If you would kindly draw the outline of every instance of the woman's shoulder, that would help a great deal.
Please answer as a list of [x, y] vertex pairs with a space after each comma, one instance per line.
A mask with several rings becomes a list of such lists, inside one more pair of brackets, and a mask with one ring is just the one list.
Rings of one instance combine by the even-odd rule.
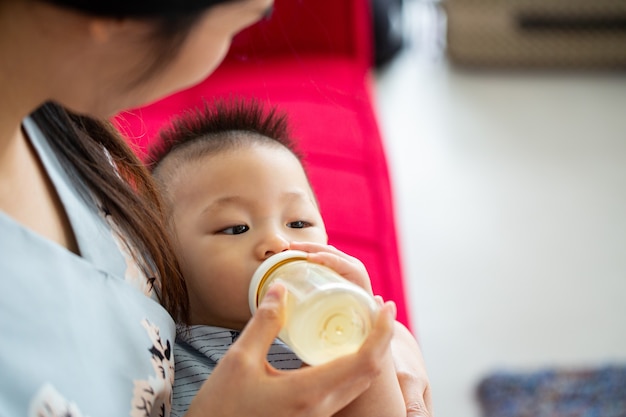
[[[161, 306], [122, 280], [109, 274], [70, 252], [27, 235], [20, 239], [18, 233], [14, 233], [12, 242], [0, 236], [0, 248], [6, 256], [0, 257], [0, 274], [4, 279], [0, 283], [0, 303], [3, 307], [0, 326], [4, 335], [0, 361], [3, 365], [3, 376], [0, 380], [0, 404], [9, 404], [16, 409], [24, 411], [29, 407], [41, 406], [51, 401], [56, 404], [64, 398], [85, 414], [128, 415], [131, 409], [148, 400], [153, 402], [168, 401], [173, 381], [173, 349], [175, 331], [173, 320]], [[109, 391], [112, 386], [117, 387], [113, 394]], [[29, 254], [18, 259], [20, 252]]]
[[3, 338], [0, 360], [3, 366], [0, 382], [0, 415], [36, 415], [39, 410], [63, 411], [58, 415], [140, 415], [147, 405], [169, 409], [174, 373], [173, 349], [175, 333], [174, 322], [164, 308], [126, 279], [127, 263], [112, 228], [93, 203], [85, 200], [71, 189], [67, 175], [42, 137], [31, 131], [32, 140], [67, 212], [79, 245], [80, 256], [28, 229], [0, 212], [0, 304], [4, 310], [0, 320]]

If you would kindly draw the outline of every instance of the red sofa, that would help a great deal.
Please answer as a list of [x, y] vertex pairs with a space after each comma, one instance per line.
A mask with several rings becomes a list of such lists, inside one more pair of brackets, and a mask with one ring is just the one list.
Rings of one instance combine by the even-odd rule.
[[173, 116], [188, 108], [200, 105], [203, 98], [226, 97], [254, 97], [288, 112], [294, 133], [306, 158], [305, 163], [313, 186], [318, 196], [329, 234], [330, 243], [363, 261], [368, 268], [375, 292], [398, 303], [398, 319], [409, 327], [409, 313], [407, 308], [394, 219], [393, 201], [385, 154], [372, 101], [370, 70], [372, 66], [372, 36], [369, 4], [368, 0], [276, 0], [272, 16], [237, 35], [225, 61], [207, 80], [192, 88], [173, 95], [153, 104], [118, 115], [115, 121], [121, 132], [142, 151], [158, 130]]

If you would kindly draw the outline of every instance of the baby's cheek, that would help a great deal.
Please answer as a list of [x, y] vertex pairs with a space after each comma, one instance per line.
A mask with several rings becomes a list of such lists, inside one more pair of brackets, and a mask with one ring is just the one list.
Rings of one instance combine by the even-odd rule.
[[317, 230], [314, 235], [311, 241], [311, 242], [315, 243], [324, 244], [324, 245], [328, 244], [328, 237], [325, 231], [323, 230]]

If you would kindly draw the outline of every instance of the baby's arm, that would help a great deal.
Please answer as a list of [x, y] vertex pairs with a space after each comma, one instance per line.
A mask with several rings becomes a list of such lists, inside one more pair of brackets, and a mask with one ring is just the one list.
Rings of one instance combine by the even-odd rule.
[[406, 417], [406, 409], [402, 393], [397, 378], [393, 360], [390, 349], [381, 358], [381, 366], [382, 372], [374, 380], [371, 386], [362, 394], [346, 407], [333, 416], [348, 417]]

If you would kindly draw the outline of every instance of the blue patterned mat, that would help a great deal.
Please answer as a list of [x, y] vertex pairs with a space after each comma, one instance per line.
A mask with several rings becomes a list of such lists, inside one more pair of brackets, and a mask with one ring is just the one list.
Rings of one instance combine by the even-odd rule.
[[503, 372], [490, 375], [483, 379], [478, 386], [477, 393], [484, 417], [626, 417], [626, 366], [608, 366], [603, 368], [579, 370], [548, 370], [524, 374]]

